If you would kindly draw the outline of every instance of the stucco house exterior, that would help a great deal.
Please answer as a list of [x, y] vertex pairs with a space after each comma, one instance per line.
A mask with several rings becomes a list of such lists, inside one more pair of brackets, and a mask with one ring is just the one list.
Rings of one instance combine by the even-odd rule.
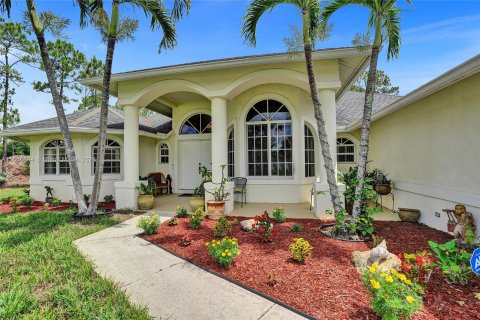
[[[200, 182], [198, 167], [204, 165], [212, 169], [213, 181], [220, 181], [222, 164], [228, 165], [224, 173], [230, 177], [248, 177], [247, 197], [249, 202], [272, 203], [310, 203], [313, 190], [326, 193], [314, 193], [314, 212], [318, 215], [331, 207], [304, 63], [301, 57], [292, 57], [287, 54], [270, 54], [193, 63], [113, 74], [110, 90], [124, 110], [111, 109], [108, 121], [108, 148], [101, 196], [113, 194], [119, 207], [136, 207], [138, 178], [157, 171], [171, 175], [174, 193], [190, 193]], [[476, 183], [479, 179], [480, 147], [479, 143], [480, 93], [476, 89], [480, 83], [480, 57], [478, 56], [403, 97], [377, 94], [374, 99], [370, 154], [371, 166], [385, 170], [394, 181], [395, 207], [385, 196], [382, 203], [388, 208], [410, 207], [422, 210], [422, 221], [439, 229], [446, 229], [446, 216], [437, 218], [434, 213], [462, 202], [480, 220], [480, 194]], [[338, 170], [346, 170], [357, 162], [364, 94], [348, 90], [368, 64], [369, 56], [354, 48], [323, 49], [313, 53], [319, 92], [331, 147]], [[56, 118], [51, 118], [5, 130], [2, 135], [30, 142], [32, 156], [30, 186], [32, 196], [41, 200], [45, 195], [44, 185], [54, 186], [54, 194], [67, 201], [75, 198], [66, 162]], [[98, 136], [98, 109], [68, 115], [85, 193], [91, 192], [94, 170], [92, 161]], [[103, 79], [82, 79], [83, 84], [100, 89]], [[155, 116], [139, 117], [139, 108], [147, 108], [155, 112]], [[228, 213], [233, 209], [232, 196], [227, 206]]]

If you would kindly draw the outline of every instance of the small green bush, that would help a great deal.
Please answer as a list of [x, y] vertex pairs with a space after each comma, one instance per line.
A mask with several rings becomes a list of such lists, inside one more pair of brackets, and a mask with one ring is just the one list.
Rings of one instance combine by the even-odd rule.
[[182, 218], [188, 217], [188, 212], [186, 208], [179, 206], [177, 206], [176, 211], [176, 213], [177, 217]]
[[443, 244], [439, 244], [433, 241], [428, 241], [429, 245], [436, 255], [436, 264], [440, 267], [444, 277], [450, 282], [465, 285], [471, 281], [473, 274], [470, 265], [471, 254], [464, 250], [457, 248], [456, 241], [452, 240]]
[[303, 230], [303, 227], [299, 224], [295, 223], [297, 224], [293, 224], [290, 229], [295, 232], [299, 232]]
[[303, 262], [310, 256], [313, 249], [313, 247], [303, 238], [295, 238], [293, 243], [290, 244], [288, 249], [289, 251], [292, 255], [293, 259], [299, 262]]
[[278, 207], [274, 209], [272, 214], [274, 219], [277, 223], [281, 223], [285, 221], [287, 217], [287, 214], [285, 210], [281, 207]]
[[168, 225], [170, 226], [174, 226], [178, 224], [178, 219], [175, 217], [172, 218], [168, 220]]
[[22, 171], [23, 175], [28, 176], [30, 175], [30, 160], [26, 160], [24, 163], [24, 166]]
[[62, 202], [60, 198], [55, 196], [50, 200], [50, 204], [53, 206], [59, 206]]
[[214, 236], [223, 238], [224, 237], [231, 231], [232, 226], [231, 224], [225, 216], [221, 216], [217, 221], [214, 226]]
[[221, 265], [225, 267], [230, 266], [236, 256], [240, 254], [240, 251], [238, 247], [238, 240], [235, 238], [224, 237], [222, 240], [218, 240], [214, 239], [210, 242], [206, 242], [205, 244], [208, 248], [208, 251], [213, 258]]
[[7, 176], [6, 173], [0, 173], [0, 187], [2, 187], [6, 184], [7, 180]]
[[204, 219], [206, 215], [204, 210], [202, 209], [204, 208], [199, 208], [189, 217], [190, 227], [193, 229], [199, 229], [201, 225], [201, 223]]
[[114, 201], [114, 196], [112, 195], [105, 195], [104, 198], [104, 202], [107, 203], [113, 203]]
[[145, 234], [149, 235], [154, 234], [156, 233], [156, 229], [160, 226], [160, 220], [158, 216], [158, 214], [150, 213], [148, 214], [140, 217], [137, 221], [137, 227], [138, 227], [144, 230]]
[[31, 208], [31, 206], [34, 201], [33, 197], [32, 197], [25, 195], [23, 196], [21, 196], [18, 200], [19, 203], [27, 208]]
[[16, 197], [11, 197], [9, 200], [9, 205], [11, 208], [11, 212], [13, 213], [17, 212], [18, 206], [18, 198]]

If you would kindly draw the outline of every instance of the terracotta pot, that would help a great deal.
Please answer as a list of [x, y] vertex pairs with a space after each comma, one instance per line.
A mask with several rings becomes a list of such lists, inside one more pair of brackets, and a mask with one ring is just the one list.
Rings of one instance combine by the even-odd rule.
[[375, 187], [375, 191], [380, 195], [386, 195], [390, 193], [392, 188], [390, 184], [376, 184]]
[[190, 206], [192, 211], [194, 212], [199, 208], [204, 208], [205, 206], [205, 198], [203, 197], [194, 196], [190, 197]]
[[419, 219], [421, 214], [420, 211], [421, 210], [415, 209], [403, 208], [399, 208], [399, 212], [398, 214], [400, 219], [405, 222], [410, 222], [414, 223], [418, 222]]
[[149, 210], [153, 209], [154, 205], [155, 199], [153, 195], [139, 195], [137, 200], [138, 208], [141, 210]]
[[211, 201], [207, 201], [207, 206], [208, 218], [212, 220], [217, 220], [222, 216], [224, 215], [225, 209], [225, 202], [223, 201], [217, 201], [209, 200]]

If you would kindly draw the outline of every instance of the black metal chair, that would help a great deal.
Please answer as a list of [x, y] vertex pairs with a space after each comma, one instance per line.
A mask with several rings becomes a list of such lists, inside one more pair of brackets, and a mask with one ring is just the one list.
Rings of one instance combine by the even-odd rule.
[[234, 182], [234, 187], [233, 191], [234, 195], [237, 194], [241, 194], [241, 205], [242, 209], [243, 207], [244, 202], [245, 204], [247, 203], [246, 192], [247, 178], [241, 177], [235, 177], [230, 179], [232, 180], [230, 181]]

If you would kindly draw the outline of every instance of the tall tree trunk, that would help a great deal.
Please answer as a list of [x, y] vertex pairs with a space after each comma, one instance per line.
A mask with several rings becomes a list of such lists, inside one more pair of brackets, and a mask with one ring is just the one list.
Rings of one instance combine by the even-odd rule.
[[[342, 208], [335, 173], [335, 168], [334, 168], [327, 134], [320, 101], [318, 94], [314, 68], [313, 66], [312, 53], [312, 45], [307, 43], [304, 46], [305, 57], [310, 89], [315, 115], [321, 147], [327, 179], [332, 203], [335, 214], [341, 213]], [[337, 134], [335, 132], [331, 134]]]
[[107, 39], [107, 50], [104, 69], [102, 97], [102, 102], [100, 114], [99, 132], [99, 136], [96, 161], [96, 167], [94, 180], [91, 201], [86, 214], [93, 214], [96, 212], [99, 200], [104, 164], [105, 149], [109, 103], [110, 85], [112, 66], [116, 41], [116, 36], [109, 36]]
[[[5, 74], [4, 97], [2, 104], [2, 113], [3, 111], [2, 120], [2, 127], [4, 131], [7, 127], [7, 116], [9, 97], [9, 78], [10, 74], [9, 69], [10, 68], [9, 64], [8, 49], [7, 49], [4, 56], [5, 62], [5, 66], [6, 70]], [[5, 137], [3, 138], [2, 153], [2, 165], [1, 170], [4, 174], [6, 170], [7, 150], [7, 138]]]
[[54, 105], [56, 111], [60, 129], [65, 143], [72, 181], [77, 202], [79, 211], [79, 213], [83, 213], [87, 210], [85, 203], [80, 176], [77, 164], [77, 160], [71, 136], [62, 101], [60, 97], [55, 79], [53, 67], [51, 60], [50, 60], [46, 41], [39, 17], [33, 0], [26, 0], [29, 17], [39, 45], [42, 61], [44, 65]]
[[363, 112], [361, 139], [358, 164], [358, 169], [357, 178], [359, 182], [355, 190], [355, 199], [352, 214], [353, 219], [359, 218], [363, 204], [361, 197], [363, 192], [367, 161], [368, 161], [369, 139], [372, 112], [372, 108], [374, 97], [377, 67], [380, 48], [379, 46], [373, 45], [372, 50], [365, 95], [365, 102]]

